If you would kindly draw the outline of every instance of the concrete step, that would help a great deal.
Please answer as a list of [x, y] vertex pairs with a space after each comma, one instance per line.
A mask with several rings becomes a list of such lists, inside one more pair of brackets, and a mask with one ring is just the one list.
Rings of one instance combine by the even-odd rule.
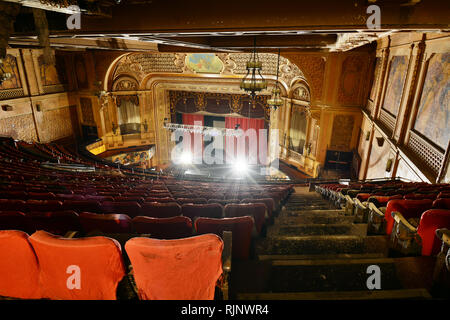
[[237, 294], [237, 300], [370, 300], [393, 299], [414, 299], [412, 300], [422, 299], [427, 300], [432, 298], [427, 289], [405, 289], [403, 290], [389, 290], [355, 291], [308, 292], [277, 293], [253, 293]]
[[305, 255], [307, 254], [301, 255], [259, 255], [258, 258], [260, 261], [273, 260], [320, 260], [335, 259], [333, 260], [340, 259], [368, 259], [383, 258], [387, 258], [387, 255], [384, 253], [365, 253], [361, 254], [323, 254]]
[[315, 224], [351, 224], [355, 221], [353, 216], [346, 216], [335, 214], [337, 215], [303, 215], [287, 216], [283, 216], [281, 215], [275, 219], [274, 226], [289, 225]]
[[[320, 260], [267, 260], [241, 265], [233, 276], [232, 283], [239, 294], [269, 294], [327, 292], [367, 292], [415, 289], [431, 289], [434, 264], [434, 260], [427, 257], [407, 257], [401, 258], [328, 259]], [[368, 288], [367, 281], [373, 274], [369, 266], [379, 266], [380, 288], [373, 290]]]
[[387, 253], [388, 249], [388, 239], [384, 236], [365, 236], [365, 237], [350, 235], [328, 235], [326, 236], [280, 236], [267, 238], [263, 239], [256, 244], [256, 253], [259, 255], [272, 255], [277, 254], [284, 255], [288, 255], [292, 254], [296, 255], [331, 254], [352, 254], [375, 253]]
[[302, 224], [300, 225], [275, 225], [269, 228], [267, 232], [267, 237], [286, 236], [302, 236], [325, 235], [344, 235], [367, 236], [367, 224]]
[[328, 216], [326, 217], [333, 216], [344, 216], [344, 210], [336, 209], [331, 209], [317, 210], [313, 209], [303, 210], [291, 210], [285, 209], [280, 212], [279, 217], [283, 217], [302, 216]]

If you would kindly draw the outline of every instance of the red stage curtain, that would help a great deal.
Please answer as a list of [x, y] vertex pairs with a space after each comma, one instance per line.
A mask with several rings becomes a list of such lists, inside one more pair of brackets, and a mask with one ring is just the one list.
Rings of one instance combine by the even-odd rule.
[[[245, 150], [244, 154], [246, 158], [251, 157], [255, 157], [255, 161], [257, 162], [259, 153], [260, 145], [260, 138], [265, 138], [261, 134], [260, 129], [264, 129], [265, 124], [264, 119], [245, 118], [225, 117], [225, 127], [228, 129], [235, 129], [236, 124], [240, 124], [239, 129], [243, 130], [245, 135], [247, 132], [248, 139], [246, 136]], [[225, 148], [227, 157], [227, 162], [232, 162], [234, 158], [239, 158], [243, 156], [242, 152], [240, 152], [238, 143], [243, 141], [235, 137], [226, 137], [226, 144]], [[248, 132], [249, 128], [255, 130], [256, 141], [252, 142], [257, 144], [255, 145], [257, 146], [251, 145], [250, 140], [251, 132]], [[260, 159], [261, 162], [263, 159]]]
[[[185, 133], [183, 136], [183, 143], [190, 140], [190, 148], [184, 145], [185, 150], [190, 150], [193, 156], [193, 159], [202, 159], [203, 151], [203, 134], [194, 133]], [[182, 118], [183, 124], [190, 125], [199, 125], [204, 126], [204, 115], [182, 113]], [[195, 152], [195, 144], [196, 140], [199, 144], [197, 152]]]

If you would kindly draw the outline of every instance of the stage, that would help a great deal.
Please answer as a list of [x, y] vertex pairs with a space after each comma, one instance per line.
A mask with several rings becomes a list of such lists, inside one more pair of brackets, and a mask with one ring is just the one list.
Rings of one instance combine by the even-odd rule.
[[172, 165], [165, 171], [177, 177], [188, 179], [190, 178], [195, 179], [229, 180], [244, 181], [252, 182], [259, 181], [291, 181], [290, 177], [279, 170], [275, 167], [270, 167], [254, 165]]

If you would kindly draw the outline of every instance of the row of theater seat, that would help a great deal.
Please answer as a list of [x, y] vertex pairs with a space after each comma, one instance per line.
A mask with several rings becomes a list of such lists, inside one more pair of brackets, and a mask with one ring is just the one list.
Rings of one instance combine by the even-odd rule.
[[[128, 268], [123, 257], [121, 244], [113, 239], [103, 236], [75, 239], [68, 239], [53, 235], [44, 231], [38, 231], [30, 236], [22, 231], [4, 230], [0, 232], [0, 296], [25, 299], [86, 300], [109, 300], [118, 299], [117, 290], [120, 282], [127, 279]], [[140, 299], [182, 300], [200, 300], [213, 299], [216, 285], [223, 274], [222, 261], [223, 241], [213, 233], [187, 238], [172, 240], [162, 240], [139, 237], [132, 238], [126, 242], [124, 247], [132, 265], [132, 276], [136, 284], [137, 294]]]
[[270, 219], [273, 211], [269, 209], [267, 204], [271, 205], [271, 199], [248, 199], [252, 202], [236, 203], [231, 203], [224, 206], [217, 203], [201, 204], [186, 203], [180, 206], [177, 202], [148, 202], [141, 205], [135, 202], [114, 202], [106, 201], [101, 203], [93, 200], [89, 201], [77, 201], [67, 200], [63, 202], [50, 200], [8, 200], [0, 199], [0, 208], [5, 211], [36, 212], [74, 211], [79, 213], [84, 212], [125, 214], [131, 217], [140, 216], [144, 216], [164, 218], [182, 215], [192, 218], [200, 216], [216, 218], [249, 215], [254, 216], [256, 221], [258, 221], [258, 226], [262, 226], [266, 219]]
[[397, 182], [380, 182], [367, 184], [352, 184], [345, 186], [338, 184], [321, 185], [316, 187], [316, 190], [339, 206], [344, 208], [346, 213], [356, 217], [357, 222], [368, 222], [368, 234], [385, 234], [390, 237], [393, 249], [406, 254], [421, 254], [425, 256], [438, 254], [441, 248], [441, 241], [436, 235], [436, 230], [450, 227], [450, 186], [445, 184], [408, 183]]

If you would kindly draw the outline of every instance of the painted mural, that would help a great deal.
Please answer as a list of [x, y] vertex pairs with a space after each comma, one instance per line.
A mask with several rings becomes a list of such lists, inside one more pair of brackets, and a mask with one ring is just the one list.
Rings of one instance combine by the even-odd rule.
[[64, 60], [59, 56], [55, 56], [55, 64], [49, 65], [44, 63], [44, 57], [42, 54], [38, 59], [38, 63], [43, 87], [44, 86], [48, 86], [61, 84], [66, 83], [65, 71], [64, 64]]
[[220, 73], [223, 68], [223, 63], [215, 54], [211, 53], [194, 53], [186, 55], [186, 65], [193, 71], [199, 73]]
[[400, 105], [407, 72], [408, 65], [407, 56], [394, 56], [391, 61], [388, 79], [387, 89], [384, 102], [383, 109], [384, 109], [396, 117], [398, 113]]
[[447, 147], [450, 136], [450, 126], [449, 128], [450, 119], [450, 52], [443, 54], [436, 54], [430, 59], [424, 83], [415, 124], [414, 129], [445, 150]]
[[22, 86], [19, 74], [16, 57], [13, 57], [15, 56], [7, 54], [6, 58], [2, 59], [2, 67], [5, 73], [11, 74], [10, 75], [10, 76], [7, 80], [3, 81], [1, 85], [0, 86], [0, 90], [4, 90], [22, 88]]

